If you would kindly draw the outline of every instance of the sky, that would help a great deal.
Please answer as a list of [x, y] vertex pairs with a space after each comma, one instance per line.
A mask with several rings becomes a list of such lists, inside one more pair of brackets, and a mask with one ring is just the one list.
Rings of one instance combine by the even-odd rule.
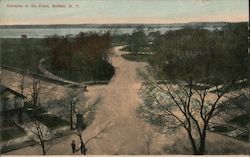
[[248, 0], [0, 0], [0, 25], [31, 24], [88, 24], [95, 23], [99, 24], [122, 23], [155, 23], [159, 24], [168, 23], [205, 22], [215, 22], [219, 21], [232, 22], [248, 21], [249, 17], [248, 4]]

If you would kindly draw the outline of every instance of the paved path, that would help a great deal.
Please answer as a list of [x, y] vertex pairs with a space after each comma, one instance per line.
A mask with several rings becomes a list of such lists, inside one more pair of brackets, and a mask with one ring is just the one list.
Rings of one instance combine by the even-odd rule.
[[[101, 155], [126, 154], [146, 154], [147, 150], [145, 138], [148, 134], [147, 128], [148, 128], [147, 124], [137, 117], [136, 109], [142, 102], [138, 95], [138, 89], [140, 88], [141, 82], [136, 73], [136, 69], [145, 67], [145, 63], [127, 61], [120, 56], [123, 52], [117, 50], [122, 47], [116, 47], [115, 50], [116, 54], [112, 59], [112, 63], [116, 70], [114, 76], [108, 85], [99, 85], [89, 86], [87, 96], [91, 98], [87, 101], [90, 103], [99, 97], [102, 99], [98, 107], [94, 121], [83, 133], [84, 139], [91, 137], [97, 133], [101, 129], [102, 129], [107, 122], [111, 121], [111, 125], [108, 127], [107, 131], [102, 134], [101, 138], [94, 140], [87, 145], [88, 152], [86, 153], [92, 155], [97, 154]], [[165, 135], [159, 134], [155, 137], [151, 149], [151, 154], [182, 153], [188, 154], [192, 153], [189, 143], [185, 137], [186, 136], [179, 131], [176, 135], [174, 134]], [[80, 142], [75, 135], [68, 137], [66, 137], [56, 140], [56, 144], [50, 149], [48, 154], [71, 154], [70, 144], [73, 139], [78, 143]], [[10, 154], [41, 154], [41, 149], [38, 145], [30, 147], [7, 153]], [[218, 153], [225, 144], [223, 143], [228, 143], [228, 139], [223, 138], [224, 142], [218, 142], [220, 135], [209, 134], [208, 139], [214, 143], [220, 143], [222, 146], [215, 147]], [[240, 144], [236, 141], [230, 139], [230, 146]], [[236, 151], [241, 152], [247, 147], [247, 144], [241, 144], [242, 148]], [[165, 151], [163, 151], [163, 147], [166, 147]], [[187, 145], [183, 148], [183, 144]], [[75, 153], [79, 155], [79, 152]]]

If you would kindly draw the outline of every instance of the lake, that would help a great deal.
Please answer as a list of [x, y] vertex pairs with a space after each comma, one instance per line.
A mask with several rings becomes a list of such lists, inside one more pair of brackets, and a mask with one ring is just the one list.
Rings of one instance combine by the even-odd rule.
[[[42, 38], [56, 34], [60, 36], [64, 36], [68, 34], [75, 35], [79, 33], [80, 32], [94, 32], [103, 33], [109, 31], [114, 34], [115, 33], [123, 34], [127, 33], [131, 34], [135, 29], [136, 28], [89, 28], [83, 27], [85, 28], [0, 28], [0, 38], [21, 38], [21, 35], [27, 35], [28, 38]], [[161, 27], [157, 28], [149, 29], [146, 28], [144, 29], [146, 33], [148, 33], [154, 31], [160, 31], [162, 34], [166, 32], [166, 31], [175, 30], [181, 29], [183, 27]], [[204, 29], [208, 29], [212, 31], [213, 27], [208, 27]]]

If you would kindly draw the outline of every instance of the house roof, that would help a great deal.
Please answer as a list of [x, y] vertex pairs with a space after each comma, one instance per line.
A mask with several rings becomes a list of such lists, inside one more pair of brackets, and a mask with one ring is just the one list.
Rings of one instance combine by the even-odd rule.
[[5, 86], [0, 84], [0, 95], [1, 95], [6, 91], [8, 91], [13, 94], [17, 96], [23, 98], [27, 98], [22, 94], [9, 88]]

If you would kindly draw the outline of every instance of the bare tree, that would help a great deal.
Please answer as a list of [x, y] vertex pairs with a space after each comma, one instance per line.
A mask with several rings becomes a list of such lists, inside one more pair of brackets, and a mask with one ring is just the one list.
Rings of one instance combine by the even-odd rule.
[[[224, 102], [229, 98], [233, 98], [231, 91], [235, 88], [237, 83], [247, 78], [247, 65], [246, 57], [247, 47], [246, 38], [247, 24], [232, 24], [221, 28], [223, 33], [213, 32], [203, 29], [191, 29], [187, 28], [166, 33], [154, 42], [154, 54], [150, 61], [150, 67], [142, 75], [145, 80], [142, 89], [145, 102], [143, 109], [147, 116], [156, 121], [160, 121], [161, 124], [174, 131], [180, 128], [184, 129], [192, 147], [194, 154], [205, 154], [206, 138], [210, 120], [232, 107]], [[242, 45], [240, 51], [237, 45]], [[240, 39], [235, 43], [234, 38]]]
[[196, 85], [198, 85], [192, 80], [187, 80], [179, 81], [173, 80], [163, 81], [160, 83], [153, 78], [154, 72], [149, 70], [147, 72], [141, 73], [145, 80], [143, 84], [142, 91], [145, 101], [143, 112], [149, 115], [151, 119], [158, 118], [159, 116], [164, 125], [171, 130], [175, 130], [179, 128], [184, 128], [187, 134], [193, 149], [194, 154], [204, 154], [207, 131], [211, 119], [223, 111], [227, 109], [227, 106], [223, 103], [224, 95], [228, 94], [229, 90], [233, 85], [234, 81], [211, 87], [207, 84], [199, 84], [199, 86], [203, 88], [198, 89]]
[[93, 140], [100, 138], [102, 134], [106, 131], [111, 122], [110, 120], [108, 123], [106, 123], [104, 127], [98, 132], [93, 136], [89, 138], [84, 141], [83, 136], [82, 138], [82, 134], [83, 130], [79, 129], [76, 130], [75, 133], [79, 138], [81, 142], [81, 144], [82, 144], [80, 149], [82, 149], [84, 155], [86, 155], [87, 149], [87, 147], [86, 149], [88, 143]]
[[21, 74], [20, 86], [21, 94], [25, 93], [24, 92], [25, 82], [25, 78], [27, 74], [27, 73], [23, 71], [24, 72], [19, 73]]
[[154, 128], [148, 127], [145, 129], [144, 135], [143, 133], [143, 138], [145, 142], [146, 150], [147, 155], [150, 155], [151, 153], [151, 147], [153, 143], [153, 141], [155, 138], [158, 132], [153, 129]]
[[[92, 103], [88, 103], [87, 105], [87, 99], [84, 94], [84, 88], [82, 88], [81, 86], [76, 88], [67, 87], [66, 92], [67, 93], [65, 97], [63, 99], [55, 101], [49, 103], [49, 107], [57, 105], [58, 108], [61, 115], [63, 115], [63, 118], [70, 121], [70, 126], [71, 130], [74, 130], [76, 126], [76, 115], [77, 113], [81, 113], [83, 114], [84, 122], [86, 126], [90, 124], [94, 118], [95, 114], [95, 111], [97, 106], [101, 100], [101, 97], [97, 97], [97, 99]], [[81, 103], [81, 107], [79, 106]]]
[[97, 107], [97, 106], [100, 102], [102, 99], [101, 97], [97, 97], [94, 102], [85, 106], [85, 108], [83, 108], [79, 111], [82, 112], [84, 119], [85, 125], [88, 126], [91, 124], [94, 119], [95, 114]]
[[39, 142], [40, 145], [42, 149], [43, 155], [46, 155], [48, 151], [52, 146], [52, 140], [51, 142], [52, 136], [52, 132], [44, 125], [40, 122], [39, 121], [36, 121], [32, 122], [26, 125], [28, 129], [29, 129], [32, 134], [31, 135], [34, 140]]
[[[248, 102], [250, 102], [250, 88], [249, 87], [247, 88], [240, 89], [239, 94], [240, 92], [240, 95], [247, 98]], [[250, 106], [248, 105], [246, 105], [242, 104], [241, 106], [243, 111], [250, 115]], [[249, 126], [250, 128], [250, 125]]]
[[65, 103], [63, 104], [63, 108], [66, 113], [67, 114], [69, 115], [65, 117], [68, 117], [70, 121], [70, 126], [71, 130], [75, 130], [74, 129], [75, 124], [74, 119], [76, 115], [77, 105], [79, 104], [79, 100], [84, 99], [84, 92], [83, 88], [72, 88], [68, 87], [67, 90], [67, 95], [65, 99]]
[[104, 128], [99, 131], [96, 135], [90, 138], [85, 141], [83, 140], [82, 135], [83, 130], [89, 125], [91, 124], [94, 118], [97, 105], [98, 105], [101, 100], [101, 97], [98, 97], [93, 103], [88, 105], [89, 106], [85, 106], [80, 110], [79, 111], [84, 114], [80, 114], [80, 116], [83, 116], [82, 123], [84, 124], [75, 124], [79, 126], [76, 127], [75, 133], [79, 138], [81, 142], [80, 150], [85, 156], [87, 151], [86, 147], [87, 143], [88, 143], [93, 140], [99, 138], [101, 135], [106, 129], [110, 123], [110, 122], [107, 123]]
[[38, 103], [39, 105], [39, 99], [41, 92], [41, 83], [40, 79], [34, 76], [31, 76], [32, 81], [31, 94], [32, 102], [34, 106], [35, 111], [37, 108]]

